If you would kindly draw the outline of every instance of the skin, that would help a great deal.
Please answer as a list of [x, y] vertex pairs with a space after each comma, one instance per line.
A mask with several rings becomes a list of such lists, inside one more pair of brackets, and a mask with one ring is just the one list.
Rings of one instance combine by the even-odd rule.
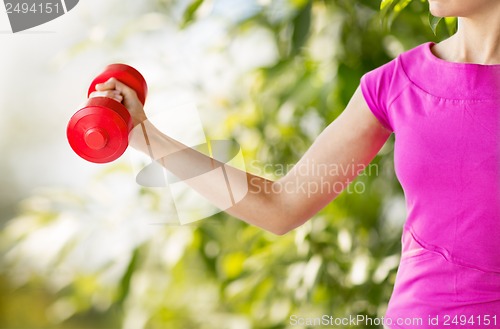
[[[333, 175], [314, 172], [312, 166], [334, 166], [338, 168], [359, 168], [369, 164], [392, 133], [382, 126], [369, 109], [358, 87], [343, 113], [322, 132], [292, 170], [279, 180], [273, 181], [225, 165], [226, 175], [230, 178], [231, 191], [234, 195], [249, 189], [242, 199], [227, 206], [228, 188], [225, 179], [207, 175], [200, 175], [194, 182], [189, 182], [190, 186], [214, 204], [235, 217], [279, 235], [284, 234], [304, 223], [335, 198], [342, 189], [309, 189], [305, 191], [299, 186], [320, 186], [325, 183], [331, 186], [346, 186], [359, 174], [350, 170]], [[500, 23], [500, 0], [430, 0], [430, 10], [436, 16], [459, 16], [459, 29], [455, 35], [433, 47], [434, 54], [441, 59], [454, 62], [468, 62], [482, 64], [500, 64]], [[198, 171], [206, 172], [223, 164], [188, 147], [164, 134], [149, 122], [143, 108], [134, 91], [114, 78], [96, 87], [98, 91], [92, 93], [90, 97], [110, 97], [124, 104], [130, 112], [138, 132], [147, 131], [148, 145], [144, 142], [143, 133], [132, 133], [129, 145], [149, 155], [178, 177], [184, 179], [195, 176]]]
[[500, 0], [429, 0], [430, 11], [434, 16], [443, 17], [458, 17], [458, 29], [456, 34], [436, 45], [432, 49], [435, 55], [440, 58], [451, 62], [484, 64], [488, 65], [500, 63]]

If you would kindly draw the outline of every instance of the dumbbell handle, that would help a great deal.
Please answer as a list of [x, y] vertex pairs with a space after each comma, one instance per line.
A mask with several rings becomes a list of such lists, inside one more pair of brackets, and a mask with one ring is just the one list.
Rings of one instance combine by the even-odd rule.
[[132, 67], [124, 64], [112, 64], [107, 66], [103, 72], [93, 80], [89, 88], [87, 97], [89, 97], [92, 92], [96, 91], [95, 85], [108, 81], [111, 77], [117, 79], [136, 91], [139, 101], [144, 105], [146, 100], [148, 89], [147, 84], [144, 78], [139, 71]]

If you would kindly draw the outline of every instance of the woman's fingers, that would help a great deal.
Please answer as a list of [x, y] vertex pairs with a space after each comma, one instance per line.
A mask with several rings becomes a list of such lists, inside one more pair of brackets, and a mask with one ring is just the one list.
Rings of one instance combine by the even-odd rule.
[[90, 98], [97, 97], [106, 97], [111, 98], [119, 102], [121, 102], [123, 101], [123, 97], [120, 91], [116, 90], [109, 90], [105, 91], [96, 91], [90, 94], [89, 96]]
[[144, 112], [143, 105], [138, 98], [135, 90], [129, 87], [118, 80], [114, 78], [110, 78], [109, 80], [103, 83], [96, 85], [96, 91], [92, 93], [90, 97], [109, 97], [118, 101], [122, 103], [128, 110], [131, 114], [134, 126], [146, 120], [147, 118]]
[[134, 90], [121, 82], [114, 78], [110, 78], [109, 80], [103, 83], [99, 84], [96, 85], [96, 90], [99, 91], [103, 91], [116, 90], [122, 93], [125, 97], [126, 98], [130, 98], [137, 97], [135, 90]]
[[116, 83], [118, 82], [115, 78], [111, 78], [106, 81], [107, 82], [96, 84], [95, 87], [97, 91], [100, 91], [112, 90], [116, 89]]

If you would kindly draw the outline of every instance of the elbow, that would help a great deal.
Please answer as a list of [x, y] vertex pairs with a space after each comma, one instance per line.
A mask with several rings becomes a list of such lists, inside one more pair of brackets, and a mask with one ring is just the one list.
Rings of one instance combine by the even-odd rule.
[[266, 231], [278, 236], [282, 236], [302, 225], [310, 219], [315, 213], [306, 207], [302, 207], [296, 204], [292, 207], [286, 205], [295, 204], [291, 201], [283, 200], [283, 196], [276, 196], [268, 203], [267, 203], [269, 211], [266, 215], [266, 219], [264, 222], [268, 225], [262, 226]]
[[290, 232], [290, 231], [294, 229], [292, 229], [285, 226], [282, 226], [278, 227], [274, 227], [267, 230], [269, 232], [277, 236], [282, 236]]
[[278, 221], [278, 224], [271, 227], [267, 229], [267, 231], [277, 236], [281, 236], [285, 235], [300, 226], [304, 224], [309, 218], [299, 218], [295, 219], [287, 218], [286, 219], [282, 219]]

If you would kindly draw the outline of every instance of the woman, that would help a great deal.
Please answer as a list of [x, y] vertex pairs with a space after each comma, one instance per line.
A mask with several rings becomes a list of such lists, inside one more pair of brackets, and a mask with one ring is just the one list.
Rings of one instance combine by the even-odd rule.
[[[336, 176], [318, 173], [314, 166], [336, 165], [344, 168], [369, 164], [391, 134], [395, 133], [395, 161], [396, 173], [405, 191], [408, 215], [402, 235], [403, 251], [394, 290], [384, 322], [387, 328], [500, 328], [500, 100], [500, 0], [429, 0], [433, 16], [459, 16], [459, 28], [455, 35], [438, 44], [426, 43], [404, 53], [385, 65], [365, 75], [344, 112], [323, 131], [299, 162], [287, 175], [275, 182], [226, 166], [226, 178], [231, 176], [231, 191], [248, 191], [241, 200], [233, 202], [226, 212], [247, 222], [277, 234], [284, 234], [304, 223], [340, 193], [338, 189], [305, 190], [298, 186], [331, 186], [346, 185], [355, 178], [357, 171], [343, 170]], [[112, 79], [98, 87], [91, 97], [106, 96], [124, 103], [131, 113], [135, 125], [144, 131], [147, 143], [132, 139], [130, 144], [156, 158], [179, 178], [188, 178], [205, 168], [209, 169], [221, 164], [164, 135], [149, 122], [134, 92], [118, 81]], [[190, 184], [216, 205], [226, 208], [227, 184], [207, 175]], [[176, 154], [175, 160], [166, 156]]]

